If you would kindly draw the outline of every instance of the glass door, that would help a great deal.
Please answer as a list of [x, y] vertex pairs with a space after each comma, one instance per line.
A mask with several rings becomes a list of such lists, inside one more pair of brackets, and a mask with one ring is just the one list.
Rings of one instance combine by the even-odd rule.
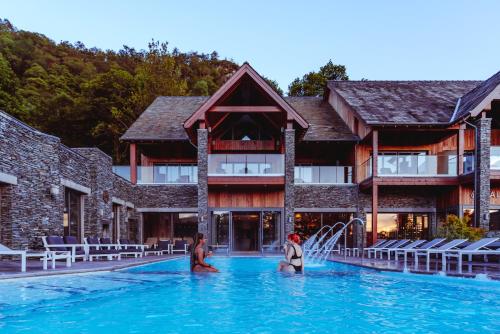
[[260, 239], [261, 212], [257, 211], [234, 211], [232, 214], [232, 250], [245, 252], [254, 251], [259, 251], [261, 242]]

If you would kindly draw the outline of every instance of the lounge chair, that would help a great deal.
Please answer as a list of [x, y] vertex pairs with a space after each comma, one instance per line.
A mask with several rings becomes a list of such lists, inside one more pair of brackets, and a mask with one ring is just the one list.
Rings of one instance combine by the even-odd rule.
[[390, 262], [391, 258], [391, 253], [394, 253], [394, 257], [396, 261], [398, 260], [398, 256], [397, 255], [398, 251], [404, 250], [407, 249], [414, 249], [423, 244], [426, 243], [426, 240], [417, 240], [412, 242], [411, 242], [401, 247], [390, 247], [384, 250], [381, 251], [383, 252], [387, 252], [388, 259]]
[[172, 252], [171, 251], [173, 246], [170, 240], [159, 240], [157, 250], [161, 252], [161, 254], [172, 254]]
[[64, 236], [63, 239], [65, 245], [67, 245], [67, 249], [72, 251], [71, 252], [72, 258], [72, 262], [76, 262], [76, 258], [82, 258], [85, 262], [87, 258], [87, 253], [85, 249], [85, 245], [79, 243], [76, 237], [72, 236]]
[[[415, 268], [418, 268], [418, 259], [420, 255], [426, 256], [426, 270], [430, 272], [430, 256], [433, 254], [440, 254], [443, 256], [445, 251], [448, 251], [454, 249], [468, 241], [465, 239], [455, 239], [448, 242], [438, 247], [434, 248], [409, 250], [406, 252], [414, 254], [415, 264]], [[405, 266], [406, 268], [406, 261]]]
[[[362, 248], [360, 247], [347, 247], [345, 248], [341, 247], [341, 255], [344, 251], [345, 252], [347, 256], [351, 256], [351, 252], [354, 257], [359, 256], [359, 253]], [[369, 247], [370, 248], [378, 246], [387, 241], [386, 239], [378, 239], [376, 243]]]
[[[378, 257], [377, 256], [377, 252], [381, 253], [380, 254], [380, 259], [383, 259], [383, 253], [386, 251], [389, 257], [389, 250], [392, 249], [397, 249], [409, 243], [411, 241], [408, 239], [403, 239], [401, 240], [397, 240], [396, 243], [389, 245], [388, 246], [384, 245], [380, 247], [374, 249], [374, 258]], [[390, 260], [390, 258], [387, 259]]]
[[457, 268], [459, 273], [462, 273], [462, 259], [463, 255], [468, 255], [469, 259], [469, 262], [472, 261], [472, 255], [500, 255], [500, 250], [494, 250], [487, 247], [496, 242], [500, 238], [484, 238], [480, 240], [475, 242], [461, 249], [454, 249], [443, 252], [442, 257], [442, 271], [446, 271], [446, 263], [448, 258], [456, 257], [458, 260]]
[[90, 237], [88, 238], [84, 238], [85, 244], [88, 250], [88, 257], [89, 261], [93, 261], [93, 257], [94, 258], [104, 257], [111, 261], [115, 256], [118, 260], [121, 260], [121, 255], [118, 249], [112, 249], [106, 245], [100, 245], [98, 237]]
[[1, 244], [0, 245], [0, 255], [15, 256], [21, 256], [21, 272], [26, 272], [26, 260], [29, 258], [36, 258], [40, 259], [43, 263], [43, 270], [47, 270], [47, 266], [48, 260], [52, 260], [52, 269], [55, 269], [55, 261], [58, 259], [66, 259], [66, 263], [67, 267], [71, 267], [71, 257], [70, 252], [67, 252], [63, 258], [61, 254], [54, 254], [57, 252], [53, 251], [33, 252], [28, 252], [24, 250], [13, 250]]
[[[71, 262], [75, 262], [73, 260], [76, 256], [76, 247], [72, 247], [71, 245], [65, 245], [63, 237], [59, 236], [43, 236], [42, 241], [46, 250], [48, 257], [49, 255], [49, 260], [52, 260], [52, 268], [55, 269], [55, 261], [60, 259], [67, 260], [68, 254]], [[68, 267], [72, 266], [70, 264]]]
[[145, 246], [141, 244], [137, 244], [133, 242], [132, 242], [128, 239], [119, 239], [118, 244], [119, 242], [120, 248], [120, 249], [124, 250], [124, 249], [130, 252], [140, 253], [140, 258], [143, 255]]
[[366, 251], [369, 259], [371, 256], [372, 252], [375, 256], [375, 251], [383, 247], [388, 247], [394, 245], [399, 240], [387, 240], [381, 243], [378, 242], [378, 241], [370, 247], [364, 249], [363, 251]]
[[121, 254], [121, 256], [125, 256], [130, 255], [134, 256], [136, 259], [138, 256], [142, 257], [142, 251], [138, 251], [135, 249], [126, 249], [120, 242], [116, 243], [113, 243], [110, 238], [106, 237], [107, 238], [100, 238], [99, 242], [100, 240], [101, 249], [105, 249], [117, 252]]
[[187, 241], [188, 240], [175, 240], [174, 245], [172, 249], [172, 253], [178, 252], [182, 252], [185, 254], [187, 254], [189, 245]]
[[446, 238], [436, 238], [432, 240], [416, 246], [409, 247], [411, 244], [395, 251], [395, 260], [397, 261], [400, 254], [404, 255], [404, 263], [406, 269], [407, 256], [409, 252], [412, 252], [416, 250], [421, 250], [430, 249], [435, 247], [438, 246], [445, 241], [446, 241]]

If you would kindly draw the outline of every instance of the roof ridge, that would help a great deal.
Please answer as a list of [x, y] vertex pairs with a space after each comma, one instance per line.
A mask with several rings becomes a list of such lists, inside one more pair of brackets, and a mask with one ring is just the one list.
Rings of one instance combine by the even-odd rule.
[[389, 83], [402, 83], [421, 82], [434, 82], [432, 83], [441, 82], [447, 82], [445, 83], [454, 82], [481, 82], [485, 80], [328, 80], [328, 83], [361, 83], [359, 82], [366, 83], [372, 83], [376, 82]]

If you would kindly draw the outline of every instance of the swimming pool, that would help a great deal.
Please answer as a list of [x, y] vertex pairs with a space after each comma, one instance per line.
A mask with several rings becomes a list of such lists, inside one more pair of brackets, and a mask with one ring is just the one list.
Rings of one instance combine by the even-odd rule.
[[222, 273], [191, 275], [188, 270], [188, 259], [182, 258], [114, 272], [0, 281], [0, 333], [183, 333], [195, 331], [213, 333], [414, 333], [448, 333], [452, 332], [471, 333], [500, 333], [500, 282], [383, 272], [337, 263], [328, 263], [323, 266], [308, 268], [305, 275], [275, 273], [278, 258], [214, 258], [210, 261], [221, 269]]

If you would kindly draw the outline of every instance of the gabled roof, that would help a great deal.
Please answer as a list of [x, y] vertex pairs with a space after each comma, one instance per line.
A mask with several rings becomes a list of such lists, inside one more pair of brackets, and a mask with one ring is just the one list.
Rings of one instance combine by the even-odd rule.
[[290, 120], [295, 120], [302, 128], [307, 129], [308, 125], [304, 118], [300, 115], [277, 93], [273, 89], [246, 61], [231, 77], [231, 78], [222, 85], [216, 93], [215, 93], [192, 114], [184, 123], [185, 129], [190, 128], [194, 125], [196, 121], [203, 120], [206, 112], [231, 90], [239, 81], [244, 75], [248, 75], [273, 101], [287, 113], [287, 118]]
[[[126, 141], [159, 141], [182, 140], [190, 140], [183, 125], [183, 121], [208, 100], [208, 97], [178, 96], [160, 96], [146, 109], [124, 134], [120, 139]], [[317, 97], [285, 97], [284, 100], [288, 103], [308, 121], [310, 125], [304, 137], [304, 140], [356, 140], [359, 138], [352, 134], [347, 126], [330, 105], [321, 98]]]
[[500, 99], [500, 93], [495, 94], [495, 90], [500, 86], [500, 71], [481, 83], [473, 89], [461, 97], [458, 103], [456, 111], [451, 121], [453, 122], [469, 115], [475, 116], [484, 109], [482, 106], [484, 104], [489, 104], [493, 98]]
[[138, 118], [130, 127], [121, 138], [121, 140], [130, 141], [157, 141], [180, 140], [188, 140], [188, 136], [183, 126], [183, 122], [199, 108], [209, 98], [205, 96], [161, 96], [156, 98], [153, 102]]
[[390, 125], [433, 124], [437, 125], [449, 123], [454, 112], [458, 99], [481, 83], [480, 81], [328, 81], [328, 88], [334, 91], [351, 106], [361, 119], [370, 125]]

